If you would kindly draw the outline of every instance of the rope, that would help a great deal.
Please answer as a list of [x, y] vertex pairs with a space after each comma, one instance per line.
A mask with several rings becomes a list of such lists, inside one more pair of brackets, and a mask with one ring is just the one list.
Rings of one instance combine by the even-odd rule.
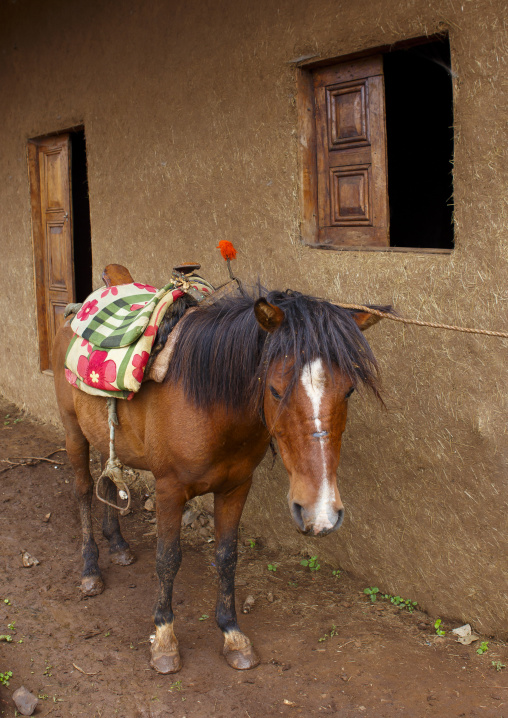
[[431, 322], [427, 322], [403, 317], [378, 310], [363, 305], [342, 303], [333, 303], [344, 308], [358, 310], [395, 321], [420, 326], [450, 330], [472, 334], [477, 334], [504, 338], [508, 338], [508, 332], [503, 332], [480, 329], [470, 328]]
[[[121, 463], [117, 457], [114, 444], [115, 440], [115, 428], [118, 424], [118, 420], [116, 410], [116, 397], [111, 397], [107, 399], [108, 415], [108, 423], [110, 430], [110, 454], [103, 471], [96, 484], [96, 495], [98, 499], [105, 504], [115, 509], [125, 513], [129, 510], [131, 502], [131, 497], [128, 485], [124, 480], [123, 467]], [[99, 488], [104, 478], [109, 478], [116, 486], [120, 493], [120, 497], [127, 500], [127, 505], [123, 507], [119, 506], [108, 501], [99, 494]]]

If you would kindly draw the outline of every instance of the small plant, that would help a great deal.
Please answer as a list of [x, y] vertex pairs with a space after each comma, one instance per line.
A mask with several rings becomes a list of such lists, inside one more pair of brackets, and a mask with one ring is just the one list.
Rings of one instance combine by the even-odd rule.
[[291, 587], [297, 587], [298, 585], [298, 583], [294, 581], [288, 581], [288, 586]]
[[12, 623], [8, 624], [8, 628], [9, 630], [14, 631], [15, 627], [15, 623], [17, 622], [13, 621]]
[[442, 621], [441, 619], [437, 619], [434, 624], [435, 631], [438, 636], [444, 636], [446, 633], [446, 631], [440, 628]]
[[404, 599], [399, 596], [393, 596], [389, 594], [383, 594], [383, 598], [390, 601], [391, 603], [395, 605], [400, 609], [405, 609], [412, 613], [417, 605], [417, 601], [412, 601], [408, 599]]
[[480, 645], [480, 647], [476, 650], [477, 654], [482, 655], [488, 651], [488, 641], [483, 641]]
[[202, 614], [200, 618], [197, 620], [202, 621], [204, 621], [210, 618], [208, 614]]
[[0, 673], [0, 684], [1, 684], [7, 687], [9, 686], [9, 681], [12, 677], [13, 675], [12, 671], [8, 671], [4, 673]]
[[339, 569], [335, 569], [337, 570], [332, 570], [332, 576], [336, 578], [339, 578], [341, 574], [341, 570]]
[[51, 670], [53, 665], [47, 664], [45, 669], [43, 673], [43, 675], [50, 677], [52, 676]]
[[12, 642], [12, 636], [6, 634], [2, 634], [1, 636], [0, 634], [0, 641], [8, 642]]
[[183, 681], [179, 680], [170, 685], [169, 689], [169, 692], [177, 691], [181, 691], [182, 689], [182, 682]]
[[506, 665], [501, 663], [501, 661], [499, 660], [497, 661], [492, 661], [491, 663], [494, 668], [499, 672], [503, 669], [506, 668]]
[[312, 556], [312, 557], [308, 559], [304, 559], [300, 561], [300, 565], [307, 567], [312, 571], [317, 571], [320, 569], [320, 565], [318, 562], [317, 556]]
[[110, 631], [108, 630], [104, 635], [104, 637], [109, 637], [110, 635]]
[[368, 595], [369, 596], [372, 603], [376, 601], [377, 595], [379, 592], [379, 588], [377, 587], [369, 587], [364, 589], [364, 594]]
[[4, 604], [8, 605], [12, 605], [9, 598], [5, 598], [4, 600]]
[[278, 563], [274, 563], [272, 564], [268, 564], [267, 566], [268, 570], [272, 572], [276, 572]]
[[254, 539], [248, 539], [250, 549], [251, 548], [255, 548], [256, 544], [256, 540]]
[[[418, 605], [416, 601], [412, 601], [409, 599], [405, 599], [400, 596], [394, 596], [390, 594], [381, 594], [378, 587], [369, 587], [364, 589], [364, 593], [370, 597], [371, 602], [375, 602], [377, 599], [381, 599], [389, 601], [400, 609], [404, 609], [411, 613], [415, 610], [416, 606]], [[337, 574], [341, 574], [339, 570]], [[334, 576], [336, 572], [332, 572]]]
[[329, 634], [326, 634], [322, 637], [318, 639], [318, 642], [323, 642], [329, 639], [329, 638], [333, 638], [334, 636], [338, 635], [338, 632], [335, 625], [332, 625], [332, 628]]

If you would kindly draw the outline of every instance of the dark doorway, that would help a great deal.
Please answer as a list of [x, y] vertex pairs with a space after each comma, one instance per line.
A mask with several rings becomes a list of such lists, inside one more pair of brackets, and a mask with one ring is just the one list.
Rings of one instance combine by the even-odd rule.
[[65, 320], [65, 308], [67, 304], [82, 301], [92, 290], [92, 256], [85, 135], [83, 128], [73, 128], [64, 132], [30, 140], [28, 144], [28, 157], [30, 180], [35, 277], [40, 365], [42, 371], [51, 371], [51, 358], [54, 336]]
[[73, 225], [73, 243], [75, 288], [76, 302], [82, 302], [92, 291], [92, 255], [90, 214], [86, 148], [84, 128], [70, 133], [71, 151], [71, 182]]

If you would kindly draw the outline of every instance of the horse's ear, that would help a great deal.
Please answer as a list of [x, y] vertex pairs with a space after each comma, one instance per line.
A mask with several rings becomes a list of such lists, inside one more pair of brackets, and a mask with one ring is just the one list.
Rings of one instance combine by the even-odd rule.
[[[352, 311], [352, 317], [361, 331], [365, 331], [375, 324], [377, 324], [383, 317], [368, 312], [356, 311]], [[374, 308], [387, 314], [393, 314], [392, 306], [377, 306], [372, 308]]]
[[255, 316], [260, 326], [266, 331], [270, 333], [274, 332], [281, 324], [285, 316], [284, 311], [278, 307], [267, 302], [264, 298], [260, 298], [255, 302], [254, 309]]

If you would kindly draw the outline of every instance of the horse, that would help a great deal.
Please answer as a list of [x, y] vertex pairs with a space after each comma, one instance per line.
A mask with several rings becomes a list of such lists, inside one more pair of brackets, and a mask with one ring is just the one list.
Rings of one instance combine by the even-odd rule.
[[[115, 451], [124, 465], [153, 472], [155, 479], [157, 526], [156, 569], [160, 585], [154, 611], [155, 635], [151, 649], [151, 665], [159, 674], [175, 673], [181, 668], [172, 604], [173, 583], [181, 563], [180, 529], [184, 505], [195, 496], [214, 492], [215, 542], [218, 585], [215, 619], [224, 637], [223, 654], [230, 667], [241, 670], [254, 668], [260, 661], [249, 639], [239, 628], [235, 607], [235, 578], [238, 526], [255, 470], [274, 438], [289, 477], [288, 509], [299, 532], [319, 538], [339, 529], [345, 512], [336, 479], [349, 398], [354, 390], [364, 385], [380, 399], [380, 383], [377, 362], [362, 332], [380, 319], [369, 313], [349, 310], [292, 290], [265, 292], [258, 288], [253, 297], [244, 291], [188, 312], [189, 298], [181, 298], [179, 334], [164, 382], [146, 381], [131, 401], [119, 401]], [[64, 377], [64, 358], [72, 333], [68, 319], [56, 334], [53, 356], [54, 377], [58, 406], [65, 430], [67, 455], [75, 474], [74, 487], [82, 523], [82, 593], [89, 597], [103, 592], [104, 584], [98, 564], [98, 548], [92, 532], [91, 505], [94, 484], [89, 469], [89, 445], [99, 450], [104, 464], [109, 452], [109, 432], [105, 399], [87, 394], [71, 386]], [[102, 528], [113, 562], [127, 566], [135, 558], [121, 532], [117, 511], [106, 506]], [[105, 498], [115, 504], [117, 488], [109, 478], [105, 482]], [[169, 330], [162, 324], [158, 331], [165, 338]]]

